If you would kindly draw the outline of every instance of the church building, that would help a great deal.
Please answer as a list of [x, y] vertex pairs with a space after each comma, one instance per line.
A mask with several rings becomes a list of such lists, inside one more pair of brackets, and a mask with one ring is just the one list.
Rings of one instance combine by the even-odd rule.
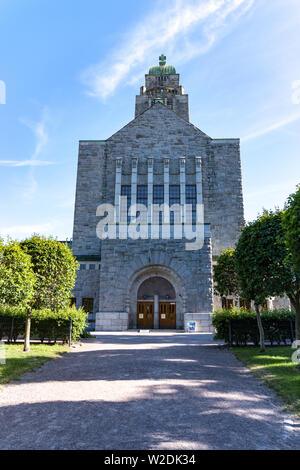
[[106, 140], [79, 141], [79, 149], [77, 181], [72, 251], [80, 263], [74, 293], [77, 307], [83, 306], [90, 312], [89, 319], [91, 328], [97, 331], [117, 331], [131, 329], [186, 329], [189, 322], [194, 322], [196, 331], [212, 332], [211, 318], [214, 306], [213, 281], [213, 261], [223, 248], [234, 247], [244, 221], [239, 138], [216, 139], [209, 136], [189, 121], [189, 98], [180, 82], [180, 77], [173, 66], [166, 65], [166, 57], [161, 54], [158, 66], [151, 67], [136, 99], [134, 119]]

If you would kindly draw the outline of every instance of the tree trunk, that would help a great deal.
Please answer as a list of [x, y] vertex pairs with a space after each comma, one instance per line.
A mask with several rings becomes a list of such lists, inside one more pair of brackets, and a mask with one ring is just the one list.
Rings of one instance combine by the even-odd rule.
[[296, 340], [300, 341], [300, 296], [298, 295], [294, 295], [296, 296], [288, 295], [289, 299], [295, 311], [295, 332]]
[[295, 330], [296, 340], [300, 341], [300, 302], [297, 303], [295, 310], [296, 310], [295, 323]]
[[255, 309], [257, 318], [257, 322], [259, 331], [260, 339], [260, 352], [265, 352], [265, 346], [264, 331], [261, 318], [259, 307], [259, 304], [255, 302]]
[[24, 343], [24, 352], [29, 352], [30, 350], [30, 339], [31, 321], [31, 311], [29, 310], [27, 314], [26, 325]]

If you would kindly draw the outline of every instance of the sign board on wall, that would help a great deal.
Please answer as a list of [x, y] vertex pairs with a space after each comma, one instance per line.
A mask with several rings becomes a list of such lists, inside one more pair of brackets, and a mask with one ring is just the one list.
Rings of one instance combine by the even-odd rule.
[[188, 323], [188, 331], [191, 332], [196, 331], [196, 323], [195, 321], [191, 321], [189, 322]]

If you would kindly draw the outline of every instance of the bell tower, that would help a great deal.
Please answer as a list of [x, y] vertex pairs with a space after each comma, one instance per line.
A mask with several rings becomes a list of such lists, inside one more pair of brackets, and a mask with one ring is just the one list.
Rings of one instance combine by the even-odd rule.
[[140, 88], [140, 95], [136, 96], [135, 117], [137, 116], [158, 102], [166, 106], [188, 122], [189, 120], [189, 112], [188, 95], [184, 93], [184, 87], [179, 83], [180, 79], [180, 75], [176, 72], [175, 67], [166, 64], [166, 56], [163, 53], [159, 58], [159, 65], [150, 68], [148, 74], [145, 75], [145, 85]]

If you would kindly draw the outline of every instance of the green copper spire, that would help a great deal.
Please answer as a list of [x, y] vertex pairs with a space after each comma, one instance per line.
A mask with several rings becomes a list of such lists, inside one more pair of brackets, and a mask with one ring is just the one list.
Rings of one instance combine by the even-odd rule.
[[166, 64], [166, 56], [164, 54], [161, 54], [160, 58], [159, 56], [159, 65], [161, 66], [165, 66]]
[[154, 66], [149, 69], [149, 74], [152, 75], [163, 75], [176, 74], [176, 71], [174, 67], [172, 66], [166, 65], [166, 56], [163, 54], [161, 54], [159, 58], [159, 66]]

